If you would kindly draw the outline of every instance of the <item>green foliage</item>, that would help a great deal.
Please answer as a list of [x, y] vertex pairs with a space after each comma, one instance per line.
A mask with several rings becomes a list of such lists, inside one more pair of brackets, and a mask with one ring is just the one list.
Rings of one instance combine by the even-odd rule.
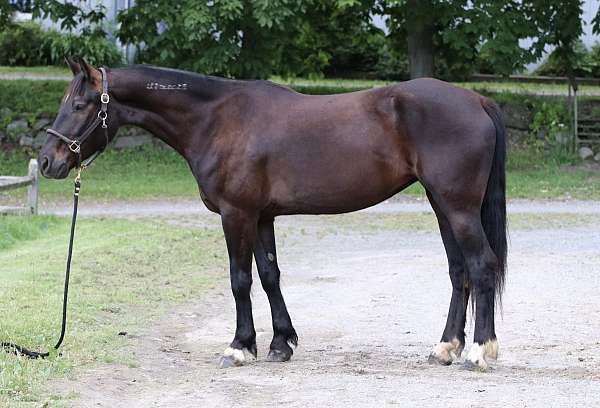
[[45, 34], [39, 25], [34, 23], [25, 23], [21, 24], [12, 24], [5, 27], [0, 33], [0, 65], [14, 65], [25, 66], [48, 65], [50, 64], [49, 54], [45, 38]]
[[13, 10], [11, 6], [8, 1], [0, 0], [0, 27], [7, 27], [10, 23], [11, 25], [11, 19], [13, 11]]
[[539, 151], [544, 151], [550, 155], [560, 160], [567, 159], [572, 159], [570, 152], [572, 144], [572, 133], [568, 124], [569, 123], [568, 112], [564, 103], [553, 103], [546, 101], [537, 102], [533, 109], [534, 114], [530, 128], [532, 133], [531, 146]]
[[139, 55], [140, 62], [147, 62], [201, 72], [244, 78], [265, 78], [275, 72], [294, 71], [300, 67], [289, 66], [281, 59], [284, 49], [298, 32], [299, 17], [306, 8], [306, 2], [298, 0], [253, 0], [249, 1], [229, 0], [214, 2], [199, 2], [191, 0], [176, 2], [164, 0], [138, 0], [134, 6], [119, 15], [121, 26], [118, 35], [121, 41], [137, 45], [145, 43]]
[[98, 2], [97, 7], [89, 9], [88, 5], [89, 1], [81, 0], [69, 1], [49, 0], [33, 1], [33, 18], [48, 18], [56, 23], [60, 22], [61, 29], [72, 32], [78, 27], [83, 27], [83, 34], [90, 30], [92, 31], [96, 30], [105, 18], [104, 7], [102, 2]]
[[600, 78], [600, 42], [596, 42], [589, 51], [587, 55], [587, 65], [589, 69], [589, 74], [593, 77]]
[[313, 2], [301, 18], [301, 23], [298, 28], [299, 34], [293, 37], [289, 46], [285, 48], [283, 60], [293, 67], [301, 66], [302, 70], [292, 70], [286, 74], [310, 76], [324, 74], [331, 77], [369, 77], [376, 76], [376, 67], [379, 60], [381, 50], [385, 45], [386, 41], [384, 32], [373, 25], [371, 13], [373, 5], [373, 0], [349, 1], [328, 0], [319, 2]]
[[574, 44], [573, 51], [574, 58], [570, 65], [567, 65], [571, 62], [565, 60], [561, 55], [559, 49], [555, 49], [536, 70], [536, 74], [548, 76], [567, 76], [571, 71], [575, 76], [584, 77], [589, 76], [592, 70], [590, 64], [588, 51], [582, 41], [578, 41]]
[[[397, 44], [405, 44], [409, 36], [418, 31], [420, 27], [430, 27], [435, 47], [436, 74], [441, 77], [457, 79], [466, 77], [479, 67], [486, 72], [507, 75], [521, 70], [529, 63], [536, 62], [542, 55], [546, 45], [556, 45], [559, 58], [568, 62], [567, 66], [573, 64], [576, 58], [572, 51], [572, 46], [581, 33], [582, 0], [529, 0], [525, 1], [453, 0], [429, 0], [425, 1], [405, 0], [379, 0], [380, 13], [387, 17], [386, 23]], [[519, 42], [524, 39], [532, 39], [529, 47], [522, 47]]]
[[576, 45], [583, 32], [581, 16], [583, 12], [582, 10], [583, 0], [563, 0], [550, 2], [539, 0], [535, 2], [537, 8], [536, 12], [540, 17], [542, 22], [546, 24], [541, 27], [544, 33], [542, 40], [549, 44], [557, 46], [553, 52], [556, 64], [565, 70], [565, 74], [571, 79], [576, 75], [576, 69], [578, 69], [578, 55]]
[[266, 78], [274, 74], [286, 77], [300, 76], [311, 77], [326, 75], [333, 76], [350, 76], [357, 75], [380, 76], [378, 71], [393, 72], [395, 77], [402, 76], [406, 64], [387, 47], [384, 33], [372, 24], [373, 0], [331, 0], [321, 1], [279, 0], [275, 1], [257, 0], [243, 1], [237, 0], [203, 3], [189, 0], [180, 2], [142, 0], [119, 16], [121, 27], [117, 35], [124, 43], [145, 44], [139, 50], [138, 61], [181, 68], [203, 73], [242, 78]]
[[90, 31], [83, 35], [78, 35], [70, 33], [61, 33], [51, 30], [46, 32], [36, 23], [29, 23], [11, 24], [0, 31], [0, 65], [19, 66], [63, 65], [65, 56], [76, 55], [84, 56], [92, 64], [120, 65], [122, 58], [121, 53], [113, 43], [106, 40], [104, 31], [98, 29]]
[[107, 66], [119, 66], [123, 62], [121, 53], [114, 43], [106, 40], [105, 33], [101, 30], [94, 30], [85, 35], [64, 34], [54, 31], [48, 32], [47, 45], [49, 52], [51, 64], [56, 65], [63, 65], [65, 56], [81, 56], [85, 58], [87, 62], [96, 66], [106, 65]]
[[386, 23], [396, 44], [405, 44], [409, 36], [422, 27], [430, 27], [435, 47], [436, 75], [447, 78], [465, 78], [477, 67], [477, 57], [482, 48], [480, 44], [485, 43], [483, 50], [487, 49], [488, 66], [493, 67], [494, 73], [509, 74], [524, 67], [527, 63], [534, 62], [541, 54], [542, 50], [537, 43], [526, 49], [521, 48], [519, 40], [539, 35], [537, 20], [533, 14], [534, 10], [525, 5], [529, 2], [512, 1], [502, 2], [454, 0], [450, 1], [434, 0], [423, 1], [395, 0], [391, 1], [380, 1], [380, 13], [387, 16]]

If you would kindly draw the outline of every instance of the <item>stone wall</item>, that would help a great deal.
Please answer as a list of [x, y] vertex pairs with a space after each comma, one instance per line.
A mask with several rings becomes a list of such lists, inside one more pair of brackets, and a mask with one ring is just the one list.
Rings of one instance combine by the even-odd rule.
[[[49, 117], [45, 117], [33, 120], [29, 120], [24, 117], [16, 116], [10, 109], [4, 108], [0, 112], [0, 144], [19, 146], [25, 148], [39, 149], [45, 143], [47, 136], [45, 129], [51, 126], [54, 119]], [[150, 144], [155, 144], [159, 146], [165, 146], [163, 142], [155, 138], [143, 129], [134, 127], [122, 127], [119, 131], [111, 148], [124, 149]]]

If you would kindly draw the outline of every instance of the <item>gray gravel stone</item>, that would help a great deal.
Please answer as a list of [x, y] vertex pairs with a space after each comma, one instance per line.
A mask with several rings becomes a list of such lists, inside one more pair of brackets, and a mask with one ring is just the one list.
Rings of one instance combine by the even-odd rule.
[[30, 147], [33, 146], [34, 140], [35, 139], [28, 135], [23, 135], [19, 140], [19, 145], [22, 146]]
[[40, 118], [42, 119], [38, 119], [33, 126], [33, 129], [37, 131], [38, 130], [44, 129], [52, 122], [50, 119], [46, 118]]
[[12, 110], [8, 108], [5, 107], [0, 109], [0, 118], [4, 118], [12, 116]]
[[26, 120], [22, 119], [18, 119], [8, 124], [7, 128], [7, 132], [12, 133], [22, 130], [26, 129], [28, 128], [28, 124]]
[[579, 148], [578, 153], [579, 153], [579, 157], [583, 160], [585, 160], [594, 156], [594, 153], [592, 149], [584, 146], [584, 147]]

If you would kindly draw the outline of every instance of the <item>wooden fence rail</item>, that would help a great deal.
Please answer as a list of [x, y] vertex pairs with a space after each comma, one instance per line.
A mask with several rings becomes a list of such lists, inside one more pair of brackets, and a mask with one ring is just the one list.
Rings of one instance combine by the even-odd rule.
[[28, 172], [28, 176], [0, 176], [0, 192], [6, 191], [23, 187], [28, 187], [27, 196], [27, 205], [24, 207], [12, 207], [0, 206], [0, 214], [19, 214], [17, 215], [37, 214], [38, 210], [39, 173], [38, 161], [32, 158], [29, 163]]

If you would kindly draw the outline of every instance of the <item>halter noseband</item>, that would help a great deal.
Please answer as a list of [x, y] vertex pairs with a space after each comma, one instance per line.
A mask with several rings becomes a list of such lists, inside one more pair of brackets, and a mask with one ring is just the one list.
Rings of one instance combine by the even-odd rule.
[[98, 69], [101, 71], [102, 79], [102, 92], [100, 96], [101, 107], [95, 119], [86, 129], [78, 139], [72, 139], [57, 131], [50, 128], [46, 129], [47, 133], [59, 138], [67, 144], [70, 151], [76, 154], [78, 158], [78, 167], [81, 167], [81, 146], [85, 141], [96, 129], [101, 123], [106, 140], [105, 146], [96, 152], [82, 165], [87, 166], [108, 146], [108, 137], [106, 120], [108, 116], [107, 111], [110, 98], [108, 92], [108, 81], [105, 69], [102, 67]]

